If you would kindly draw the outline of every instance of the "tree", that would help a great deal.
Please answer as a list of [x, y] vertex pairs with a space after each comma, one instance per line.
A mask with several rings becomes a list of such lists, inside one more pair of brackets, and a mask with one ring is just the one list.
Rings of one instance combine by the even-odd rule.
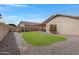
[[14, 24], [7, 24], [15, 27], [17, 26]]
[[2, 16], [0, 13], [0, 18], [1, 20]]
[[53, 32], [53, 28], [51, 27], [50, 26], [49, 30], [52, 34]]
[[54, 34], [56, 34], [57, 33], [56, 24], [52, 24], [54, 25], [50, 25], [49, 31]]

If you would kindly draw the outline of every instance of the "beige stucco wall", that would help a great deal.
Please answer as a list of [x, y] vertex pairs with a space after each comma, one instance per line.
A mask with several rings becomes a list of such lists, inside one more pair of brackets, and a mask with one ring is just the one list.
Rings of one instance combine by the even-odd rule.
[[51, 24], [57, 24], [57, 32], [60, 34], [75, 35], [79, 36], [79, 20], [77, 19], [67, 17], [61, 16], [59, 16], [50, 21], [46, 24], [46, 32], [50, 33], [49, 29]]

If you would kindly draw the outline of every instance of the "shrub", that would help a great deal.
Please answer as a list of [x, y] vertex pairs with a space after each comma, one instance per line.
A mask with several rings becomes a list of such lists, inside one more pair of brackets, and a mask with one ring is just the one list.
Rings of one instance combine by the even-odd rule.
[[50, 26], [49, 30], [52, 34], [53, 32], [53, 28], [51, 27]]

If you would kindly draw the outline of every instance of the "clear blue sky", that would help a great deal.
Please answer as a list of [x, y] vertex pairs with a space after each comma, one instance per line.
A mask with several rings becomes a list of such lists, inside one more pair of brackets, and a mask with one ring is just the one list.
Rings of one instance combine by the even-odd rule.
[[0, 20], [1, 21], [6, 23], [10, 23], [17, 24], [21, 21], [26, 21], [35, 22], [39, 22], [39, 23], [44, 21], [49, 17], [52, 15], [58, 14], [71, 15], [75, 16], [79, 16], [79, 5], [77, 4], [69, 4], [71, 5], [65, 4], [5, 4], [1, 5], [0, 3], [0, 13], [2, 14], [3, 18], [4, 19]]

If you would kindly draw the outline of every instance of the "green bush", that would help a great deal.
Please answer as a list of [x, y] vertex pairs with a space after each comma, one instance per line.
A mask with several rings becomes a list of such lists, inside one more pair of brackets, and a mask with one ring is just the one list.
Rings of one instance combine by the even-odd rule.
[[49, 30], [52, 34], [53, 32], [53, 28], [51, 27], [50, 26]]

